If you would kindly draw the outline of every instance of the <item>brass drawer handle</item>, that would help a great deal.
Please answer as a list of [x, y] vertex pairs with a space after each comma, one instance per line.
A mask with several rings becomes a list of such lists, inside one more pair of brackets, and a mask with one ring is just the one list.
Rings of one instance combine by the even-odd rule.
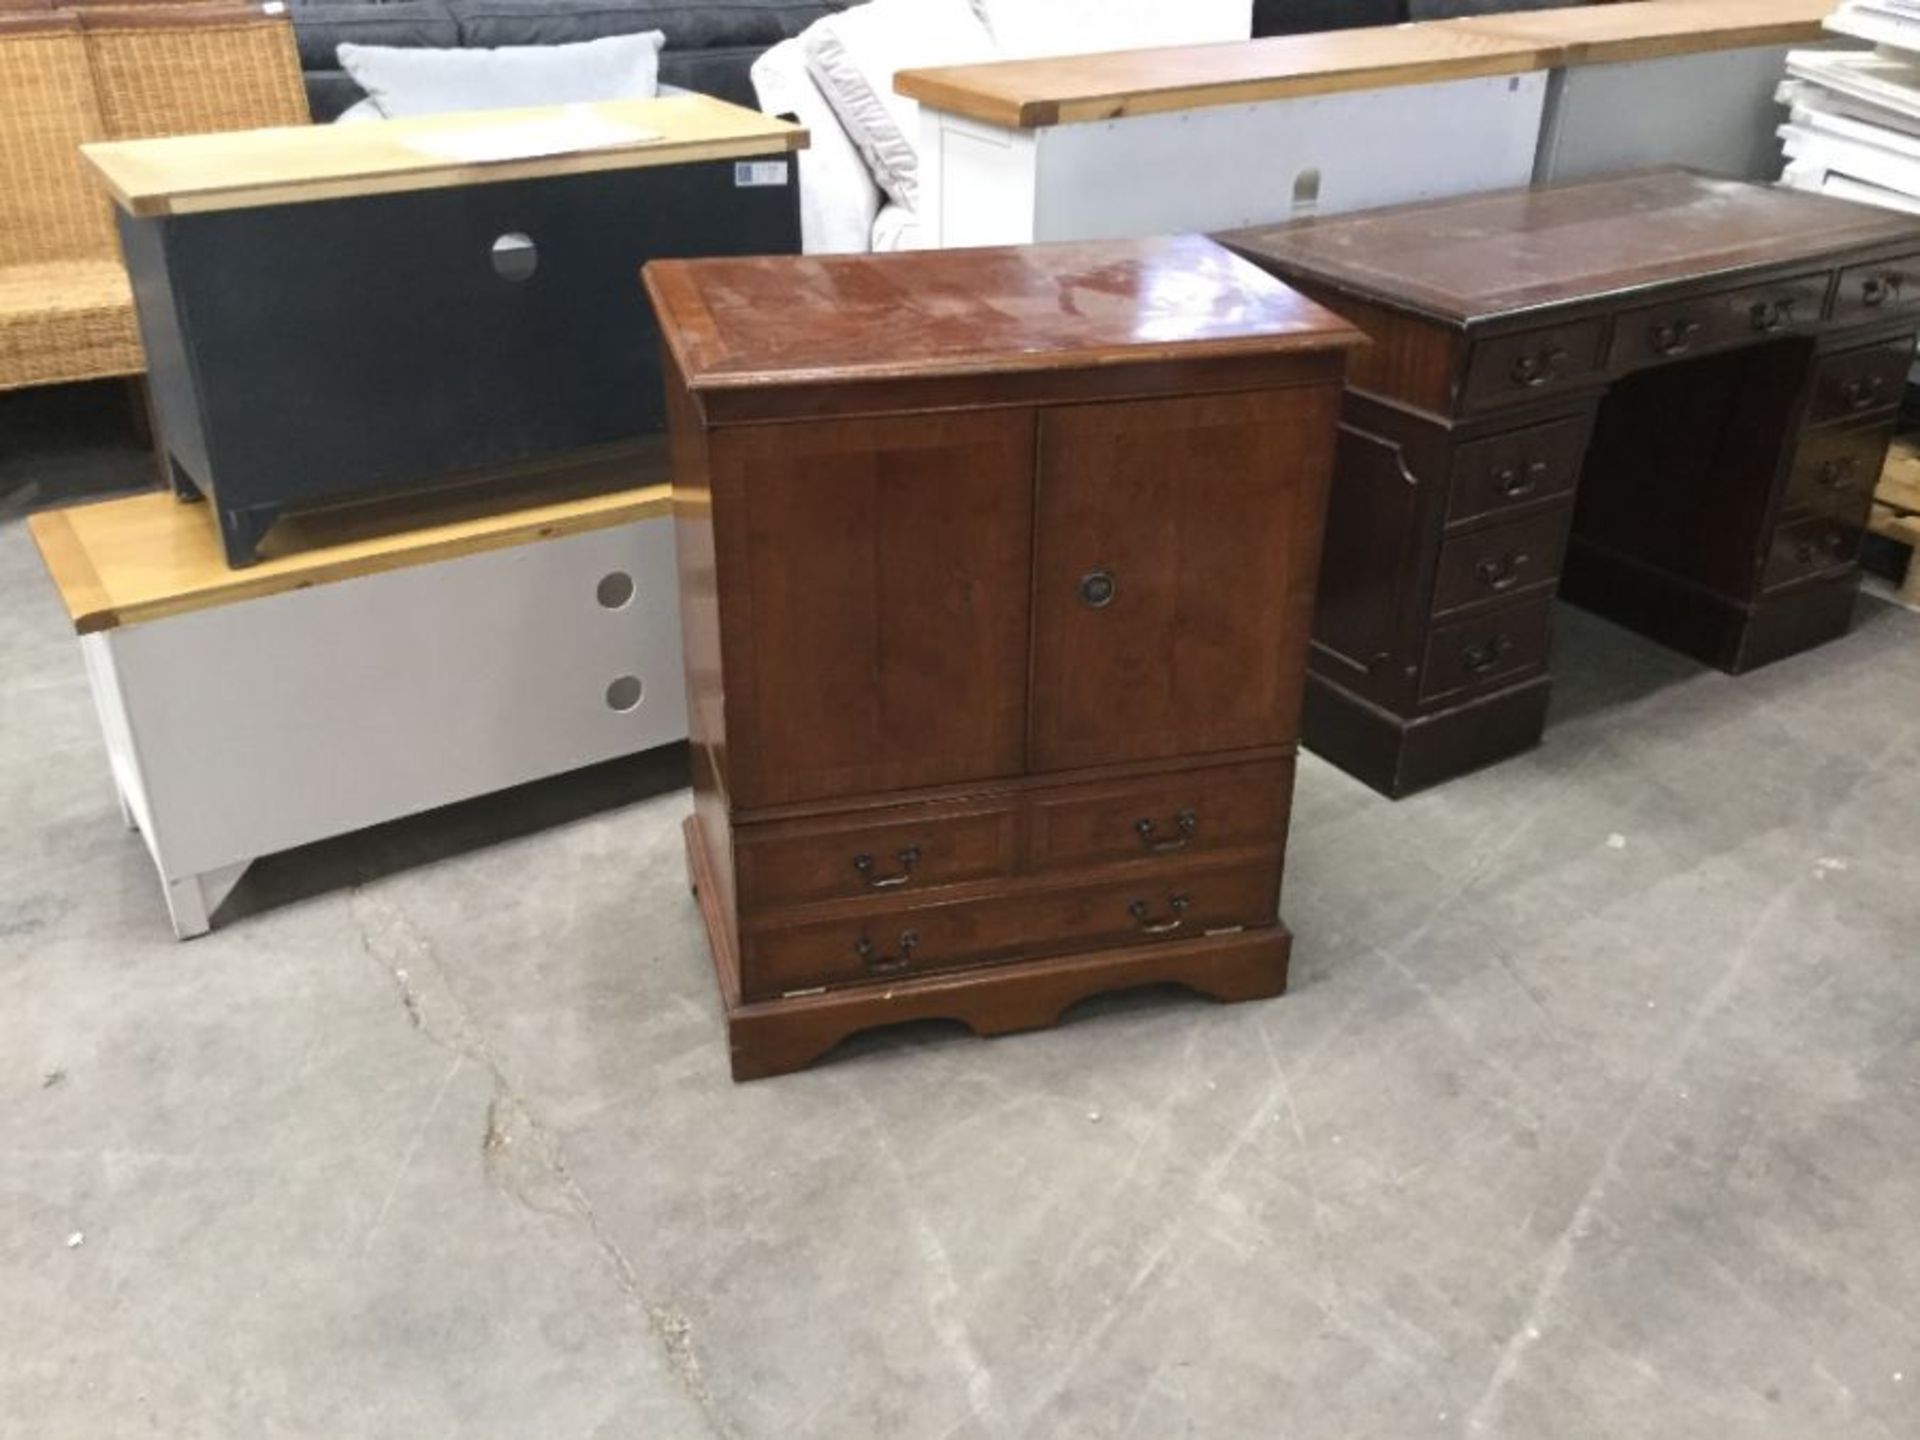
[[1843, 387], [1842, 397], [1848, 409], [1857, 411], [1867, 409], [1877, 402], [1886, 385], [1886, 378], [1883, 374], [1855, 378]]
[[1494, 471], [1492, 476], [1494, 487], [1504, 499], [1519, 499], [1533, 493], [1547, 477], [1550, 469], [1546, 461], [1536, 459], [1527, 462], [1523, 468], [1512, 464], [1501, 466]]
[[1462, 660], [1468, 670], [1475, 674], [1482, 674], [1494, 668], [1513, 647], [1513, 642], [1505, 634], [1499, 634], [1482, 643], [1469, 645], [1462, 650]]
[[1512, 551], [1501, 557], [1483, 559], [1476, 565], [1474, 573], [1477, 581], [1497, 592], [1505, 591], [1518, 582], [1520, 570], [1530, 562], [1530, 556], [1524, 552]]
[[1856, 489], [1854, 481], [1859, 468], [1858, 456], [1848, 455], [1828, 459], [1822, 463], [1817, 472], [1816, 483], [1823, 488], [1842, 494], [1850, 493]]
[[1173, 933], [1184, 927], [1186, 913], [1191, 904], [1190, 897], [1184, 894], [1173, 894], [1168, 901], [1172, 918], [1156, 921], [1150, 919], [1151, 907], [1146, 900], [1136, 900], [1130, 903], [1128, 910], [1141, 933], [1153, 935]]
[[1508, 374], [1513, 383], [1529, 388], [1537, 388], [1559, 378], [1561, 364], [1568, 356], [1564, 348], [1553, 347], [1536, 354], [1519, 356], [1512, 365]]
[[1156, 825], [1152, 819], [1144, 818], [1137, 820], [1134, 828], [1146, 850], [1156, 853], [1166, 853], [1185, 849], [1191, 844], [1197, 829], [1197, 813], [1191, 809], [1182, 809], [1174, 817], [1176, 834], [1165, 838], [1155, 839]]
[[1778, 330], [1791, 322], [1796, 300], [1792, 297], [1782, 297], [1769, 301], [1757, 301], [1750, 307], [1749, 314], [1753, 328], [1760, 333], [1770, 333]]
[[901, 933], [897, 944], [898, 954], [893, 956], [879, 955], [871, 939], [863, 935], [856, 941], [855, 950], [868, 972], [877, 975], [896, 973], [907, 968], [920, 941], [917, 931], [908, 930]]
[[1864, 307], [1877, 308], [1890, 301], [1899, 301], [1903, 278], [1898, 272], [1887, 272], [1868, 277], [1862, 281], [1861, 302]]
[[1683, 319], [1654, 325], [1649, 332], [1650, 343], [1655, 352], [1663, 356], [1672, 356], [1686, 352], [1701, 330], [1699, 322]]
[[861, 853], [853, 857], [852, 864], [870, 889], [888, 889], [906, 885], [913, 877], [914, 868], [921, 858], [921, 849], [917, 846], [910, 846], [897, 852], [896, 859], [901, 869], [891, 875], [877, 876], [874, 872], [875, 859], [871, 854]]
[[1845, 546], [1845, 537], [1837, 531], [1827, 531], [1816, 541], [1801, 541], [1796, 548], [1796, 558], [1802, 565], [1814, 563], [1822, 554], [1829, 558], [1837, 558]]

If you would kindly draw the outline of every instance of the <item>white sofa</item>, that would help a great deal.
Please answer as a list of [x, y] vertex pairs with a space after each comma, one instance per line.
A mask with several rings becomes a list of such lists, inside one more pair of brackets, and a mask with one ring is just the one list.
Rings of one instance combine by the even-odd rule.
[[[893, 94], [894, 71], [925, 66], [1248, 39], [1252, 28], [1252, 0], [871, 0], [866, 4], [817, 22], [801, 35], [776, 45], [755, 62], [750, 73], [763, 112], [794, 117], [811, 132], [811, 147], [799, 156], [803, 246], [807, 253], [910, 249], [919, 242], [911, 175], [919, 134], [915, 102]], [[865, 150], [848, 131], [865, 131]], [[876, 146], [874, 130], [886, 132]]]

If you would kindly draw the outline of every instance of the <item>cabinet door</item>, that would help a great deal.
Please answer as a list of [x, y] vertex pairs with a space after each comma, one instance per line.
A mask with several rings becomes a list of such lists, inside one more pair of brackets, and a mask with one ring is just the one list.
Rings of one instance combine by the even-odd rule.
[[1030, 769], [1049, 770], [1288, 743], [1295, 739], [1339, 396], [1337, 385], [1053, 410], [1042, 413], [1037, 503]]
[[1018, 774], [1024, 755], [1034, 420], [1030, 410], [746, 426], [715, 432], [711, 448], [731, 797], [737, 805], [757, 806]]

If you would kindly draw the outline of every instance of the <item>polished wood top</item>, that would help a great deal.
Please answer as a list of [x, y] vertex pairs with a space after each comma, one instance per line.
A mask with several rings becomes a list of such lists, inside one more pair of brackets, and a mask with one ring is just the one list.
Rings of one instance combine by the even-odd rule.
[[[244, 570], [227, 568], [213, 516], [205, 505], [185, 505], [162, 491], [36, 513], [28, 525], [77, 633], [84, 634], [381, 572], [668, 515], [669, 486], [657, 482], [596, 495], [554, 497], [550, 484], [443, 493], [287, 518], [272, 532], [277, 553]], [[663, 478], [664, 454], [636, 467], [650, 479]], [[622, 461], [632, 474], [636, 461]]]
[[1629, 62], [1715, 50], [1814, 43], [1821, 38], [1821, 22], [1833, 7], [1829, 0], [1632, 0], [1628, 3], [1604, 3], [1466, 17], [1449, 23], [1467, 32], [1533, 42], [1556, 51], [1555, 66]]
[[294, 127], [90, 144], [81, 148], [122, 209], [139, 216], [193, 213], [765, 155], [802, 149], [809, 139], [804, 128], [708, 96], [690, 93], [653, 99], [388, 120], [379, 123]]
[[1605, 63], [1708, 50], [1817, 41], [1832, 0], [1631, 0], [1621, 3], [1280, 37], [1239, 42], [909, 70], [895, 76], [896, 90], [934, 108], [1002, 127], [1028, 129], [1122, 116], [1517, 73], [1575, 64]]
[[896, 74], [895, 90], [933, 108], [1006, 128], [1029, 129], [1126, 116], [1529, 71], [1551, 64], [1535, 41], [1463, 31], [1449, 21], [1325, 32], [1235, 42], [909, 70]]
[[1275, 267], [1287, 277], [1464, 325], [1524, 311], [1618, 295], [1664, 283], [1821, 260], [1874, 247], [1920, 244], [1920, 218], [1798, 191], [1666, 169], [1406, 205], [1224, 233], [1222, 242]]
[[1360, 331], [1201, 235], [868, 255], [658, 260], [646, 265], [645, 278], [681, 373], [695, 393], [763, 387], [942, 378], [1340, 349], [1365, 342]]

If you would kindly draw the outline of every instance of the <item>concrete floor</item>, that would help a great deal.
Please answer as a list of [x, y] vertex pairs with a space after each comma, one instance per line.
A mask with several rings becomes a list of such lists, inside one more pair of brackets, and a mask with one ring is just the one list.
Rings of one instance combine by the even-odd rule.
[[17, 1437], [870, 1437], [1606, 1437], [1916, 1437], [1920, 1422], [1920, 617], [1868, 600], [1850, 639], [1738, 681], [1707, 672], [1574, 611], [1559, 616], [1556, 723], [1540, 752], [1395, 806], [1310, 758], [1303, 766], [1284, 911], [1299, 936], [1291, 995], [1236, 1008], [1155, 992], [1090, 1003], [1057, 1031], [985, 1042], [936, 1026], [860, 1039], [813, 1072], [736, 1088], [728, 1079], [716, 996], [680, 865], [684, 755], [664, 752], [267, 860], [248, 876], [211, 937], [175, 945], [140, 842], [119, 827], [74, 645], [21, 524], [0, 542], [0, 1436]]

